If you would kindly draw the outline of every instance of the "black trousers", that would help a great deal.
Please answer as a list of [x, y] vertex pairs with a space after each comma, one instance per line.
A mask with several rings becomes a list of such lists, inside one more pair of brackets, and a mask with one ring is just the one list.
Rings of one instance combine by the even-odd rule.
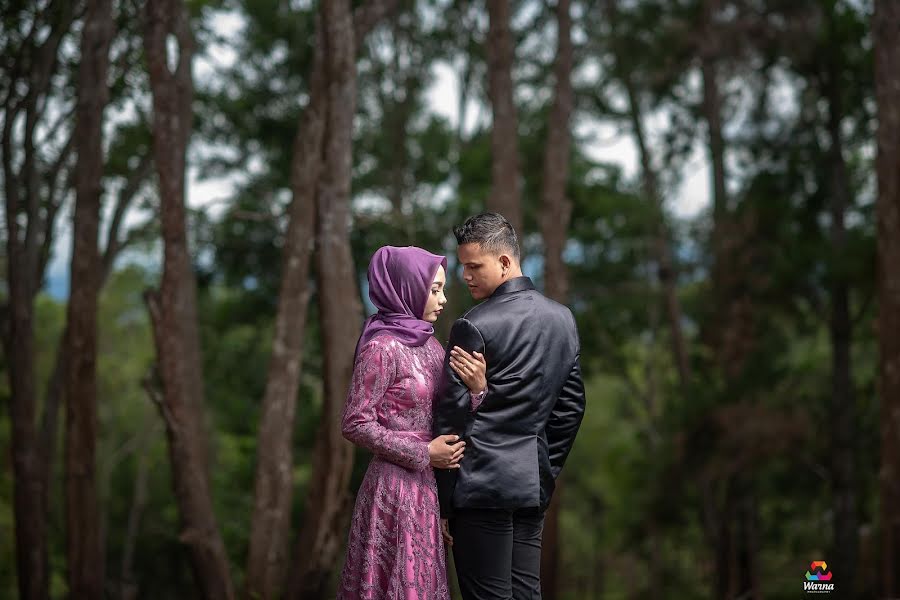
[[541, 538], [544, 517], [543, 512], [536, 508], [510, 510], [500, 509], [457, 509], [450, 523], [457, 576], [464, 600], [541, 600], [540, 584]]

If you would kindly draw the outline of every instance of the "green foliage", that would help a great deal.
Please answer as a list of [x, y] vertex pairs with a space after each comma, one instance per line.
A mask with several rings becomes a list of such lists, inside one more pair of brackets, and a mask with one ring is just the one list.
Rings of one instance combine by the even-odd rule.
[[[856, 3], [832, 1], [733, 3], [719, 25], [732, 33], [715, 56], [723, 96], [729, 200], [727, 213], [735, 225], [734, 301], [748, 310], [740, 365], [724, 365], [716, 340], [729, 309], [710, 279], [717, 260], [709, 211], [678, 219], [669, 214], [682, 184], [708, 152], [702, 106], [700, 1], [621, 2], [613, 25], [607, 2], [576, 2], [576, 109], [567, 196], [574, 206], [566, 250], [572, 308], [579, 326], [589, 402], [584, 424], [565, 471], [561, 545], [564, 600], [714, 597], [717, 551], [709, 517], [726, 515], [734, 497], [752, 499], [758, 581], [766, 598], [795, 598], [806, 562], [828, 555], [833, 530], [830, 292], [835, 281], [847, 281], [853, 324], [851, 353], [858, 419], [854, 426], [862, 540], [876, 527], [879, 444], [874, 292], [873, 78], [867, 15]], [[238, 585], [247, 554], [260, 400], [264, 394], [281, 270], [293, 144], [306, 102], [315, 41], [315, 3], [280, 0], [190, 1], [203, 68], [199, 69], [192, 165], [202, 178], [230, 178], [233, 193], [191, 213], [215, 512]], [[477, 2], [402, 1], [396, 15], [376, 26], [358, 50], [358, 104], [354, 135], [352, 253], [364, 296], [367, 260], [380, 245], [418, 245], [450, 256], [448, 316], [436, 325], [439, 339], [472, 303], [456, 273], [452, 226], [484, 208], [492, 184], [489, 118], [463, 128], [429, 106], [437, 67], [450, 68], [464, 85], [457, 103], [489, 115], [484, 48], [487, 15]], [[98, 480], [101, 494], [109, 583], [116, 587], [128, 576], [146, 598], [188, 598], [196, 595], [174, 501], [165, 429], [143, 383], [152, 373], [155, 353], [142, 293], [159, 280], [155, 217], [136, 227], [146, 244], [117, 264], [103, 292], [100, 308]], [[544, 281], [538, 220], [555, 33], [549, 5], [515, 3], [516, 72], [527, 274]], [[120, 3], [113, 72], [105, 190], [114, 198], [149, 150], [147, 85], [136, 2]], [[294, 533], [310, 493], [311, 457], [321, 412], [322, 345], [313, 269], [294, 440]], [[632, 135], [625, 83], [631, 83], [644, 118], [664, 210], [648, 194], [636, 170], [590, 159], [594, 142], [580, 126], [597, 122]], [[671, 351], [673, 337], [653, 249], [663, 223], [679, 270], [675, 283], [692, 371], [688, 382], [680, 383]], [[840, 126], [849, 187], [846, 246], [835, 251], [830, 231], [834, 179], [829, 133], [829, 98], [843, 107]], [[36, 305], [36, 373], [41, 405], [65, 321], [65, 305], [41, 293]], [[12, 464], [6, 450], [0, 454], [0, 597], [14, 596], [15, 579]], [[65, 595], [61, 429], [51, 491], [50, 552], [54, 598]], [[20, 48], [32, 8], [20, 3], [2, 12], [4, 57]], [[70, 51], [56, 93], [61, 106], [72, 102], [69, 78], [78, 58]], [[135, 537], [128, 539], [139, 481], [147, 489]], [[367, 452], [358, 451], [350, 489], [356, 491], [365, 471]], [[0, 449], [11, 445], [9, 411], [0, 411]], [[135, 203], [152, 211], [157, 199], [142, 188]], [[8, 377], [0, 378], [0, 405], [9, 406]], [[241, 26], [231, 32], [212, 24], [222, 16]], [[132, 542], [134, 555], [130, 576], [121, 562]]]

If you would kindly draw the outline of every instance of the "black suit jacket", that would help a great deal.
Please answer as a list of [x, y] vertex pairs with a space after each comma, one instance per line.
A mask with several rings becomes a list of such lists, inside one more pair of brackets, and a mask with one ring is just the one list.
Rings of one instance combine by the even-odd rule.
[[[517, 277], [499, 286], [489, 299], [476, 306], [455, 322], [451, 330], [441, 382], [433, 409], [434, 435], [459, 434], [468, 444], [458, 470], [436, 470], [442, 517], [450, 516], [453, 508], [546, 508], [550, 501], [554, 485], [573, 443], [584, 413], [585, 398], [579, 363], [580, 348], [574, 319], [568, 308], [537, 293], [529, 277]], [[483, 353], [487, 363], [488, 392], [477, 411], [471, 411], [469, 390], [448, 364], [452, 346]]]

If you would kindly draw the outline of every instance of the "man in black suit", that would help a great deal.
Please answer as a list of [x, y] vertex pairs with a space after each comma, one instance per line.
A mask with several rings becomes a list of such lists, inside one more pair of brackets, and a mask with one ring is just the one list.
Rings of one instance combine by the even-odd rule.
[[[466, 453], [457, 470], [436, 470], [442, 519], [448, 519], [458, 579], [465, 600], [540, 600], [540, 565], [542, 521], [557, 479], [574, 441], [584, 413], [585, 398], [579, 363], [579, 342], [574, 319], [568, 308], [543, 296], [521, 272], [519, 244], [514, 229], [502, 215], [487, 213], [472, 217], [454, 229], [465, 282], [475, 300], [484, 300], [455, 322], [451, 330], [441, 386], [434, 403], [434, 434], [458, 434], [467, 442]], [[466, 369], [471, 359], [453, 348], [483, 354], [487, 364], [487, 394], [475, 399], [451, 367], [451, 361]]]

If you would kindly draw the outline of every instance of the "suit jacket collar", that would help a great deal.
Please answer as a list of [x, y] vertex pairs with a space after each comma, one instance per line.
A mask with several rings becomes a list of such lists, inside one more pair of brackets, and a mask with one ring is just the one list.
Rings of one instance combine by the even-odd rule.
[[529, 290], [534, 290], [535, 286], [530, 278], [526, 276], [519, 276], [505, 282], [496, 288], [491, 297], [497, 296], [503, 294]]

